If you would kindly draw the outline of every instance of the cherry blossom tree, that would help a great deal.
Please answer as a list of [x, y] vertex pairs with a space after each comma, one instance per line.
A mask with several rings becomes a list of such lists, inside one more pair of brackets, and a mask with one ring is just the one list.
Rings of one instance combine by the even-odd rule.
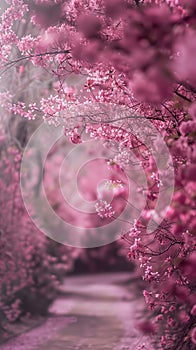
[[[127, 245], [129, 259], [137, 263], [147, 284], [144, 296], [150, 312], [149, 319], [140, 324], [141, 331], [154, 334], [156, 349], [194, 349], [196, 343], [195, 308], [195, 266], [196, 262], [195, 249], [195, 199], [196, 149], [195, 145], [196, 107], [195, 97], [196, 89], [196, 70], [195, 66], [196, 52], [195, 32], [196, 4], [194, 0], [141, 1], [137, 0], [105, 0], [35, 1], [7, 0], [2, 15], [0, 36], [1, 48], [1, 75], [4, 82], [1, 94], [1, 106], [8, 113], [31, 120], [43, 118], [46, 123], [56, 126], [62, 125], [65, 135], [76, 145], [84, 143], [86, 135], [94, 140], [103, 140], [105, 146], [114, 150], [114, 157], [108, 160], [108, 165], [120, 169], [133, 162], [131, 155], [134, 154], [146, 175], [146, 184], [137, 188], [146, 198], [145, 205], [136, 221], [126, 219], [129, 227], [122, 235], [122, 239]], [[158, 197], [163, 185], [162, 178], [169, 183], [166, 171], [158, 168], [148, 143], [141, 136], [147, 121], [158, 130], [160, 137], [166, 144], [172, 156], [173, 167], [175, 176], [175, 188], [169, 208], [163, 206], [161, 212], [156, 212]], [[115, 209], [111, 203], [99, 197], [96, 206], [98, 220], [113, 219], [118, 223], [118, 205]], [[39, 98], [35, 100], [32, 95], [28, 102], [20, 93], [26, 89], [24, 83], [30, 68], [35, 71], [33, 89], [40, 81]], [[155, 228], [149, 231], [149, 224], [156, 223], [158, 215], [163, 218]], [[11, 87], [10, 80], [14, 78], [17, 83], [17, 91]], [[160, 150], [160, 139], [156, 138], [154, 147]], [[148, 128], [147, 139], [153, 138], [152, 131]], [[117, 198], [119, 204], [123, 194], [119, 192]], [[45, 81], [50, 82], [50, 88], [45, 86]]]
[[7, 322], [13, 322], [17, 320], [21, 317], [27, 317], [38, 314], [45, 315], [52, 300], [57, 296], [59, 283], [64, 278], [65, 274], [73, 268], [73, 262], [78, 255], [79, 251], [71, 247], [67, 247], [56, 243], [46, 238], [35, 226], [32, 222], [24, 206], [20, 189], [20, 176], [19, 172], [21, 159], [21, 152], [13, 141], [9, 140], [1, 127], [0, 148], [1, 159], [0, 166], [1, 171], [0, 178], [1, 195], [0, 204], [1, 210], [0, 217], [1, 233], [0, 240], [1, 257], [0, 268], [0, 329], [6, 337]]

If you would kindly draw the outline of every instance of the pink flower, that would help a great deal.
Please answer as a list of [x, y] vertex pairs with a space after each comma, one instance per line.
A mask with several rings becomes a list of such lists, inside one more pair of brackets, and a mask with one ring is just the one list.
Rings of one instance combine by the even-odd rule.
[[191, 310], [191, 315], [196, 316], [196, 304], [194, 305], [193, 306]]
[[96, 204], [95, 206], [96, 210], [96, 211], [101, 218], [111, 218], [115, 213], [115, 212], [110, 204], [103, 200], [99, 200]]
[[70, 138], [72, 142], [72, 143], [77, 144], [82, 143], [82, 141], [81, 137], [78, 132], [78, 128], [74, 128], [71, 132], [71, 134]]
[[194, 181], [195, 183], [196, 179], [196, 164], [191, 164], [186, 170], [186, 176], [187, 180], [192, 181]]
[[196, 344], [196, 327], [194, 327], [191, 331], [190, 335], [191, 333], [191, 339], [194, 344]]
[[180, 265], [179, 267], [184, 276], [185, 276], [191, 280], [194, 280], [196, 277], [196, 252], [194, 252], [188, 256], [187, 259], [183, 260]]
[[186, 310], [185, 312], [184, 310], [179, 313], [179, 318], [183, 323], [187, 323], [188, 322], [190, 318], [188, 314], [187, 315]]
[[181, 37], [177, 45], [176, 44], [177, 58], [175, 59], [174, 66], [174, 70], [176, 71], [178, 78], [184, 80], [188, 80], [191, 84], [196, 85], [196, 67], [195, 63], [196, 51], [196, 47], [195, 32], [189, 29], [183, 37]]
[[106, 16], [108, 16], [112, 18], [116, 18], [120, 16], [126, 9], [125, 2], [121, 0], [104, 0], [104, 1]]
[[180, 131], [183, 136], [184, 136], [192, 132], [196, 131], [196, 121], [194, 121], [190, 120], [190, 121], [183, 122], [180, 127]]
[[148, 334], [154, 334], [155, 332], [155, 325], [150, 321], [144, 321], [138, 324], [138, 328], [142, 333], [150, 335]]
[[81, 14], [77, 19], [77, 29], [82, 32], [85, 36], [87, 38], [93, 38], [97, 37], [98, 34], [101, 29], [102, 25], [101, 24], [100, 18], [99, 18], [93, 14]]
[[133, 79], [130, 83], [130, 89], [131, 87], [134, 95], [139, 101], [152, 103], [154, 104], [158, 104], [162, 101], [169, 97], [171, 90], [171, 83], [169, 79], [166, 74], [165, 74], [161, 71], [161, 67], [155, 67], [151, 67], [148, 71], [144, 72], [138, 72], [134, 74]]

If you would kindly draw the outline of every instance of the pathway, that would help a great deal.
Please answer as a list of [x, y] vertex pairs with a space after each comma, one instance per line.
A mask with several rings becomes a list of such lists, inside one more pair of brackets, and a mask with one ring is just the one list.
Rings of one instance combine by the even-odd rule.
[[[44, 324], [24, 334], [20, 335], [6, 343], [0, 346], [0, 350], [124, 350], [151, 349], [148, 338], [141, 336], [135, 327], [136, 324], [141, 317], [141, 312], [143, 305], [142, 299], [137, 296], [133, 281], [126, 285], [126, 281], [129, 280], [131, 275], [127, 273], [117, 274], [103, 274], [90, 276], [68, 277], [61, 289], [65, 295], [54, 302], [50, 309], [51, 315]], [[145, 343], [145, 347], [140, 346]]]

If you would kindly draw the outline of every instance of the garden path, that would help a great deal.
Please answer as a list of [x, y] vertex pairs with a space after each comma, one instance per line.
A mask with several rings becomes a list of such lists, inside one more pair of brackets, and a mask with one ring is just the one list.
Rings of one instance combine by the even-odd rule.
[[[112, 274], [105, 274], [71, 277], [67, 277], [65, 282], [61, 289], [63, 296], [58, 299], [51, 305], [50, 312], [51, 316], [42, 325], [16, 337], [4, 344], [0, 345], [0, 350], [137, 350], [138, 348], [150, 350], [150, 339], [141, 335], [135, 327], [142, 317], [143, 300], [139, 296], [139, 290], [136, 290], [134, 281], [129, 273], [114, 273]], [[141, 346], [145, 343], [145, 346]]]

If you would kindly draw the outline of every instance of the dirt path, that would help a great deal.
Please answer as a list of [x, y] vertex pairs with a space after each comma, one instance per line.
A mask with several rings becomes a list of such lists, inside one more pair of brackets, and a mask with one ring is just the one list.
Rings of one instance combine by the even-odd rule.
[[132, 293], [127, 288], [125, 282], [131, 276], [127, 274], [110, 274], [91, 276], [71, 277], [67, 278], [65, 283], [62, 287], [63, 292], [65, 292], [66, 296], [56, 300], [51, 307], [50, 311], [53, 316], [49, 318], [43, 325], [17, 337], [6, 343], [0, 346], [0, 350], [103, 350], [138, 350], [145, 342], [145, 346], [141, 349], [151, 349], [148, 339], [140, 335], [135, 327], [135, 325], [141, 317], [142, 301], [135, 293], [134, 284]]

